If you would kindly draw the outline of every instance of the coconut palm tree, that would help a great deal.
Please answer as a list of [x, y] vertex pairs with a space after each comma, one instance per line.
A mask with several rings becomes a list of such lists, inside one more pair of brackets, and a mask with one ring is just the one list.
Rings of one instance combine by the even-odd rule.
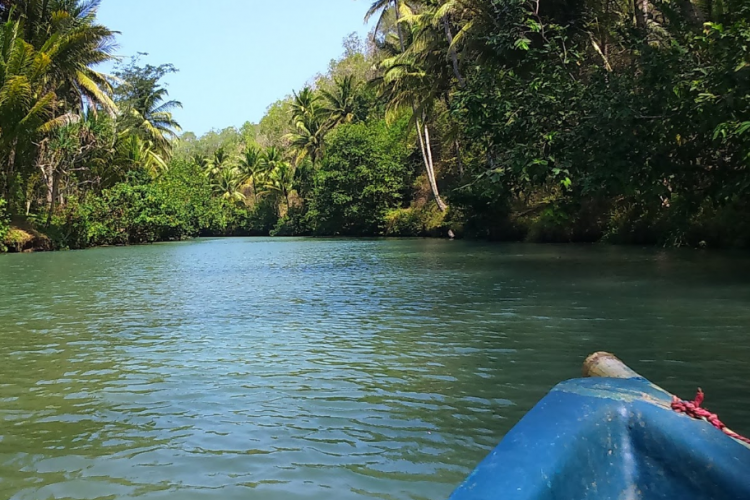
[[[376, 0], [366, 14], [366, 20], [380, 12], [379, 24], [390, 7], [395, 12], [399, 50], [395, 51], [387, 37], [383, 48], [392, 54], [379, 64], [382, 75], [372, 82], [379, 87], [381, 95], [387, 101], [386, 118], [390, 121], [410, 108], [417, 135], [419, 144], [429, 183], [435, 200], [440, 210], [445, 211], [447, 206], [440, 195], [435, 172], [430, 135], [427, 121], [436, 98], [436, 91], [442, 93], [443, 88], [434, 86], [430, 80], [428, 72], [432, 67], [424, 62], [424, 44], [417, 44], [416, 35], [420, 33], [419, 17], [415, 16], [415, 11], [405, 0]], [[432, 46], [426, 53], [432, 53]]]
[[465, 87], [465, 79], [460, 70], [460, 62], [459, 51], [465, 54], [466, 58], [481, 63], [487, 62], [497, 58], [497, 52], [487, 44], [485, 33], [493, 31], [504, 14], [498, 3], [491, 0], [424, 0], [423, 5], [419, 12], [405, 18], [404, 21], [420, 26], [423, 32], [433, 32], [432, 36], [443, 33], [446, 43], [446, 51], [452, 65], [454, 74], [460, 87]]
[[239, 161], [238, 169], [241, 177], [241, 182], [243, 186], [248, 186], [252, 188], [254, 201], [257, 203], [258, 197], [258, 185], [264, 181], [266, 173], [266, 167], [263, 160], [263, 156], [259, 148], [252, 146], [248, 146]]
[[[379, 64], [383, 75], [374, 81], [386, 103], [386, 119], [391, 121], [404, 113], [410, 112], [417, 134], [420, 150], [428, 179], [435, 200], [441, 212], [447, 210], [447, 206], [440, 195], [434, 165], [430, 133], [428, 122], [432, 117], [436, 102], [442, 98], [450, 87], [451, 74], [440, 52], [430, 46], [429, 50], [418, 51], [413, 43], [402, 53], [384, 60]], [[417, 28], [412, 25], [407, 25], [411, 28], [408, 40], [413, 40], [413, 30]]]
[[210, 158], [206, 156], [199, 153], [195, 153], [190, 158], [191, 163], [196, 166], [205, 174], [205, 173], [209, 167]]
[[138, 135], [132, 134], [119, 134], [116, 146], [117, 158], [117, 163], [126, 166], [127, 171], [141, 168], [145, 170], [155, 177], [168, 168], [166, 160], [153, 148], [152, 144], [147, 141], [142, 140]]
[[280, 150], [275, 147], [268, 147], [263, 154], [262, 161], [265, 168], [264, 181], [263, 189], [268, 192], [274, 192], [283, 197], [286, 201], [288, 208], [290, 201], [289, 195], [292, 189], [294, 177], [294, 170], [289, 162], [285, 160]]
[[294, 173], [290, 164], [286, 161], [282, 161], [277, 163], [275, 167], [268, 175], [266, 186], [269, 190], [274, 191], [283, 196], [286, 202], [287, 210], [290, 206], [290, 195], [293, 184]]
[[[465, 87], [465, 80], [459, 68], [459, 62], [453, 30], [452, 16], [457, 18], [466, 12], [471, 0], [425, 0], [417, 13], [402, 18], [402, 23], [407, 23], [417, 27], [417, 32], [415, 38], [415, 43], [420, 44], [426, 42], [426, 45], [434, 45], [436, 37], [444, 38], [446, 51], [451, 61], [453, 72], [461, 88]], [[465, 31], [474, 23], [471, 17], [459, 34], [465, 37]]]
[[55, 89], [58, 100], [56, 107], [58, 113], [79, 112], [88, 107], [99, 107], [113, 115], [118, 109], [110, 97], [112, 89], [106, 75], [95, 70], [94, 66], [112, 60], [112, 51], [115, 46], [115, 32], [95, 22], [100, 0], [17, 0], [10, 16], [22, 21], [24, 39], [36, 49], [53, 55], [47, 78], [47, 85], [50, 90]]
[[165, 88], [157, 87], [148, 96], [138, 101], [140, 105], [134, 105], [123, 110], [120, 121], [124, 132], [138, 135], [141, 139], [148, 142], [165, 158], [170, 158], [172, 149], [172, 141], [176, 139], [181, 129], [179, 124], [173, 117], [172, 110], [183, 107], [180, 102], [173, 100], [167, 100], [169, 94]]
[[318, 160], [323, 156], [324, 141], [328, 128], [320, 115], [311, 115], [302, 117], [295, 122], [296, 132], [292, 133], [287, 136], [291, 146], [298, 150], [296, 161], [299, 163], [306, 158], [310, 158], [313, 166], [317, 165]]
[[17, 163], [18, 158], [23, 152], [32, 157], [30, 149], [33, 145], [30, 139], [41, 133], [51, 130], [57, 123], [53, 118], [54, 104], [57, 99], [55, 92], [47, 88], [46, 80], [51, 64], [50, 54], [37, 51], [21, 38], [21, 22], [11, 20], [3, 24], [0, 30], [0, 149], [2, 181], [0, 195], [6, 197], [16, 179]]
[[285, 136], [291, 146], [297, 150], [296, 164], [309, 158], [314, 168], [323, 154], [325, 136], [333, 123], [327, 119], [329, 112], [320, 104], [321, 96], [309, 87], [305, 87], [299, 94], [295, 93], [292, 105], [292, 121], [295, 131]]
[[240, 174], [237, 168], [224, 168], [217, 173], [214, 177], [211, 185], [215, 193], [224, 199], [236, 202], [238, 203], [244, 201], [246, 197], [242, 192], [241, 188], [242, 184]]
[[378, 15], [378, 21], [376, 25], [376, 31], [383, 23], [387, 14], [389, 9], [392, 9], [396, 20], [396, 27], [402, 53], [406, 46], [405, 45], [404, 39], [400, 23], [400, 19], [405, 16], [411, 15], [413, 12], [405, 0], [375, 0], [365, 15], [365, 21], [368, 22], [373, 16]]
[[204, 165], [204, 172], [207, 177], [213, 177], [225, 170], [234, 168], [233, 159], [222, 146], [214, 152], [213, 156], [205, 160]]
[[271, 172], [280, 164], [284, 161], [283, 156], [280, 149], [274, 146], [270, 146], [263, 152], [261, 160], [263, 165], [266, 172]]
[[[17, 119], [20, 109], [16, 107], [12, 112], [2, 113], [2, 141], [10, 145], [7, 149], [7, 170], [3, 187], [7, 190], [14, 171], [17, 156], [25, 149], [27, 156], [38, 157], [43, 134], [48, 134], [56, 128], [80, 121], [87, 113], [103, 110], [113, 116], [118, 111], [110, 96], [111, 88], [106, 76], [92, 68], [96, 65], [110, 60], [114, 39], [114, 32], [96, 23], [97, 1], [65, 0], [14, 0], [12, 8], [7, 13], [10, 25], [6, 23], [3, 47], [4, 55], [12, 55], [3, 71], [6, 77], [19, 70], [18, 78], [7, 78], [9, 97], [6, 106], [15, 107], [11, 103], [21, 99], [35, 118], [44, 117], [44, 124], [40, 127], [32, 117]], [[58, 185], [60, 173], [55, 164], [46, 170], [49, 175], [47, 186]], [[54, 208], [55, 196], [49, 191], [50, 211]], [[33, 130], [33, 134], [24, 136], [27, 140], [19, 141], [19, 137]], [[17, 127], [9, 126], [8, 121], [17, 121]], [[34, 164], [33, 160], [27, 157], [26, 164]], [[26, 73], [26, 78], [19, 73]]]
[[321, 90], [320, 92], [325, 102], [323, 109], [328, 121], [328, 128], [334, 128], [340, 124], [351, 123], [355, 118], [355, 102], [357, 86], [352, 75], [347, 75], [342, 79], [335, 79], [335, 88], [333, 91]]
[[293, 123], [304, 120], [309, 117], [318, 117], [322, 115], [323, 111], [320, 105], [320, 96], [310, 87], [305, 87], [298, 93], [293, 91], [293, 100], [291, 106]]

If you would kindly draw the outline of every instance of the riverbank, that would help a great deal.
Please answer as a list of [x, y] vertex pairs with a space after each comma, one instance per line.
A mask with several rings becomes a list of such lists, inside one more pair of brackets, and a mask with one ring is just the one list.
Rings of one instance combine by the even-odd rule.
[[4, 231], [4, 235], [0, 240], [0, 253], [6, 252], [11, 253], [21, 253], [56, 250], [54, 243], [50, 237], [27, 224], [19, 225], [12, 224]]
[[53, 219], [56, 223], [48, 227], [38, 227], [29, 219], [15, 219], [0, 237], [0, 252], [19, 253], [134, 245], [187, 240], [199, 237], [324, 237], [337, 236], [358, 238], [386, 237], [450, 239], [452, 233], [456, 239], [510, 243], [515, 242], [546, 244], [600, 243], [609, 245], [730, 249], [744, 249], [750, 246], [746, 223], [737, 222], [737, 213], [712, 213], [677, 225], [665, 215], [651, 220], [635, 220], [632, 214], [599, 214], [583, 211], [572, 215], [554, 206], [546, 205], [514, 211], [510, 215], [482, 225], [476, 220], [468, 220], [453, 212], [442, 213], [432, 204], [422, 204], [411, 208], [390, 210], [382, 216], [382, 224], [377, 232], [352, 233], [333, 231], [316, 233], [305, 226], [298, 208], [276, 219], [270, 212], [262, 214], [263, 207], [244, 208], [224, 206], [232, 211], [216, 218], [222, 223], [213, 226], [179, 220], [164, 213], [139, 212], [126, 218], [104, 211], [96, 221], [91, 219], [91, 212], [82, 213], [77, 206], [75, 214], [67, 209]]

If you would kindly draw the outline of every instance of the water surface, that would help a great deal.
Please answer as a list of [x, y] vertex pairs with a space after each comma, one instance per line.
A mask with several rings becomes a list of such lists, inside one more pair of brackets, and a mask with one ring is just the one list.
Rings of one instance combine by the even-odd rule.
[[558, 381], [577, 376], [584, 356], [596, 350], [611, 350], [658, 384], [687, 398], [700, 386], [707, 392], [706, 405], [736, 430], [750, 434], [750, 261], [745, 255], [593, 246], [496, 245], [428, 240], [340, 240], [226, 239], [61, 253], [1, 256], [0, 264], [0, 498], [16, 500], [67, 499], [272, 499], [443, 499], [530, 408]]

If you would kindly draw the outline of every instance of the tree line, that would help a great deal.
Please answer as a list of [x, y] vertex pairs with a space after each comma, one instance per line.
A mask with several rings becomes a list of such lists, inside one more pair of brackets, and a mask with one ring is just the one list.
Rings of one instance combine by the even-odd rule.
[[203, 235], [326, 235], [463, 236], [538, 241], [604, 241], [671, 245], [746, 246], [750, 243], [750, 208], [746, 191], [750, 186], [750, 1], [628, 0], [376, 0], [366, 15], [377, 22], [367, 41], [351, 36], [344, 42], [344, 54], [306, 86], [270, 106], [260, 123], [213, 131], [201, 137], [181, 132], [171, 113], [180, 103], [169, 99], [163, 80], [175, 67], [143, 65], [138, 57], [118, 65], [113, 77], [95, 71], [96, 66], [111, 59], [114, 33], [96, 23], [97, 2], [74, 0], [9, 0], [1, 5], [0, 124], [0, 239], [13, 244], [8, 223], [49, 235], [51, 246], [77, 248], [94, 245], [138, 243]]

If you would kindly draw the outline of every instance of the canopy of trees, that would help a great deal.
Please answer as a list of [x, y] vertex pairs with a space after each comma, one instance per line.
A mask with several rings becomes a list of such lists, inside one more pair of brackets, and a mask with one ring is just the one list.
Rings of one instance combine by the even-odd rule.
[[139, 57], [119, 66], [112, 78], [95, 70], [110, 58], [115, 34], [95, 21], [97, 2], [74, 0], [13, 0], [0, 4], [0, 241], [9, 241], [9, 224], [47, 232], [58, 247], [137, 243], [202, 235], [266, 234], [293, 235], [457, 235], [541, 241], [599, 241], [685, 245], [750, 246], [750, 4], [746, 1], [632, 0], [376, 0], [367, 14], [378, 23], [366, 42], [352, 35], [344, 43], [344, 54], [304, 88], [271, 105], [260, 123], [214, 131], [201, 137], [181, 132], [171, 113], [181, 103], [171, 100], [162, 81], [176, 67], [141, 65]]

